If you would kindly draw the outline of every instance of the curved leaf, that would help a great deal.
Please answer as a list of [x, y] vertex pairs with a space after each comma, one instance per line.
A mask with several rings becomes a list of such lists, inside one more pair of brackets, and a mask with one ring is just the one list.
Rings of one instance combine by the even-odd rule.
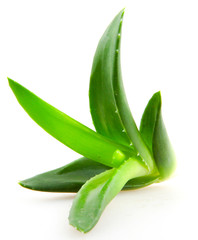
[[154, 183], [157, 183], [159, 180], [159, 176], [157, 175], [147, 175], [149, 176], [145, 176], [134, 178], [128, 181], [125, 185], [122, 190], [133, 190], [145, 187], [150, 185]]
[[91, 230], [95, 225], [99, 219], [103, 211], [109, 202], [118, 194], [125, 184], [129, 179], [147, 174], [149, 172], [143, 166], [140, 162], [133, 159], [130, 159], [125, 162], [118, 168], [114, 168], [106, 171], [94, 177], [88, 181], [83, 186], [77, 194], [76, 198], [74, 200], [72, 207], [70, 211], [69, 220], [71, 225], [72, 225], [80, 231], [87, 232]]
[[122, 10], [115, 18], [106, 30], [99, 42], [94, 58], [93, 62], [91, 75], [90, 82], [89, 97], [90, 101], [90, 109], [94, 125], [97, 131], [98, 132], [105, 136], [115, 139], [116, 141], [129, 146], [131, 142], [129, 137], [124, 130], [124, 126], [117, 106], [116, 99], [116, 94], [113, 87], [113, 79], [117, 70], [116, 63], [114, 62], [118, 59], [119, 49], [119, 45], [120, 35], [122, 21], [124, 10]]
[[143, 113], [140, 125], [140, 132], [143, 139], [147, 145], [152, 154], [153, 152], [152, 147], [153, 139], [153, 135], [156, 123], [157, 116], [161, 105], [161, 101], [160, 92], [156, 92], [149, 101]]
[[125, 160], [127, 155], [134, 154], [132, 149], [126, 147], [116, 143], [105, 137], [97, 133], [80, 123], [70, 117], [47, 103], [25, 88], [16, 82], [8, 78], [10, 86], [20, 104], [32, 119], [41, 127], [47, 132], [64, 144], [75, 151], [86, 157], [105, 164], [112, 167], [117, 167]]
[[[33, 190], [49, 192], [78, 192], [78, 191], [86, 181], [95, 176], [105, 171], [110, 169], [110, 167], [83, 157], [70, 163], [64, 166], [35, 176], [24, 180], [18, 183], [23, 187]], [[122, 190], [128, 190], [135, 189], [147, 186], [157, 181], [159, 178], [152, 176], [145, 176], [143, 177], [139, 177], [128, 181], [125, 185]]]
[[34, 190], [52, 192], [77, 192], [86, 181], [98, 174], [110, 169], [111, 168], [107, 166], [96, 162], [91, 160], [84, 157], [81, 158], [62, 167], [57, 169], [40, 174], [28, 179], [19, 182], [20, 185], [26, 188], [28, 188]]
[[156, 167], [149, 150], [141, 137], [129, 108], [124, 89], [122, 81], [120, 61], [120, 46], [121, 32], [124, 10], [122, 10], [114, 19], [108, 27], [100, 40], [94, 57], [91, 74], [89, 94], [90, 102], [90, 109], [94, 125], [97, 131], [103, 135], [111, 138], [120, 143], [131, 147], [133, 143], [134, 146], [151, 169]]
[[160, 174], [160, 179], [163, 180], [167, 178], [172, 174], [175, 169], [176, 164], [175, 155], [169, 139], [167, 133], [166, 129], [163, 122], [161, 110], [161, 96], [160, 92], [156, 92], [152, 97], [148, 103], [143, 114], [141, 121], [140, 128], [140, 132], [144, 140], [151, 151], [152, 152]]

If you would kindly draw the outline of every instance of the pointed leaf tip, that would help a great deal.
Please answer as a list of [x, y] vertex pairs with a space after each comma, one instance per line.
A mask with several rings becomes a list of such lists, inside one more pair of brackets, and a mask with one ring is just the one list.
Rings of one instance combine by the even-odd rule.
[[161, 95], [160, 91], [159, 91], [155, 93], [149, 101], [146, 107], [141, 120], [140, 128], [140, 132], [142, 137], [152, 153], [159, 171], [161, 180], [165, 180], [167, 178], [174, 172], [175, 168], [175, 157], [174, 152], [167, 133], [163, 120], [162, 115], [161, 108], [162, 104]]
[[7, 78], [9, 86], [10, 85], [10, 83], [11, 85], [13, 80], [8, 77]]
[[150, 153], [139, 132], [134, 119], [132, 115], [128, 104], [123, 85], [122, 78], [120, 59], [121, 35], [122, 25], [122, 21], [124, 13], [124, 9], [117, 14], [104, 33], [98, 44], [93, 61], [90, 81], [89, 96], [92, 119], [97, 132], [107, 137], [112, 139], [121, 144], [137, 150], [141, 156], [146, 161], [150, 169], [155, 169], [154, 162]]
[[135, 152], [133, 150], [125, 146], [119, 144], [110, 139], [103, 136], [95, 132], [84, 125], [65, 114], [46, 102], [24, 87], [11, 79], [8, 79], [11, 88], [17, 99], [19, 103], [24, 109], [31, 118], [41, 127], [47, 132], [62, 143], [82, 155], [86, 157], [105, 164], [111, 167], [117, 167], [122, 163], [122, 159], [118, 158], [112, 159], [114, 152], [119, 149], [122, 152], [127, 155], [131, 155]]

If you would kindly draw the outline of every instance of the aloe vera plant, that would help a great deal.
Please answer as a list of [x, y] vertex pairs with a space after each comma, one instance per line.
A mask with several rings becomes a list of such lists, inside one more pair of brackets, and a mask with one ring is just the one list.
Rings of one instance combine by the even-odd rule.
[[108, 203], [122, 190], [127, 190], [139, 188], [167, 179], [173, 172], [175, 168], [175, 156], [171, 145], [163, 122], [161, 110], [161, 96], [160, 91], [154, 94], [147, 105], [142, 117], [139, 130], [136, 125], [127, 102], [122, 81], [120, 62], [120, 53], [121, 33], [124, 11], [123, 9], [113, 20], [108, 27], [100, 40], [94, 57], [90, 81], [89, 100], [90, 98], [90, 109], [96, 132], [92, 130], [50, 105], [22, 86], [8, 77], [9, 84], [18, 101], [31, 118], [48, 133], [67, 146], [84, 156], [62, 167], [33, 177], [19, 182], [20, 186], [35, 190], [53, 192], [78, 192], [72, 206], [69, 216], [70, 224], [82, 232], [88, 232], [94, 227]]

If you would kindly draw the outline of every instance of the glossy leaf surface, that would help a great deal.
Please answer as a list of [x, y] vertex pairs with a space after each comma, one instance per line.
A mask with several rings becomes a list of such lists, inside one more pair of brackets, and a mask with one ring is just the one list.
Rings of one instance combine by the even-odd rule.
[[120, 191], [128, 180], [134, 177], [138, 177], [147, 174], [147, 170], [136, 160], [130, 159], [123, 163], [119, 168], [108, 170], [98, 175], [86, 182], [77, 194], [76, 198], [74, 200], [70, 213], [69, 218], [70, 224], [79, 230], [83, 232], [87, 232], [93, 228], [97, 222], [103, 211], [107, 205]]
[[101, 162], [108, 166], [115, 167], [119, 166], [124, 160], [128, 154], [133, 156], [133, 150], [131, 149], [116, 143], [105, 137], [97, 133], [80, 123], [70, 117], [47, 103], [25, 88], [16, 82], [8, 78], [10, 86], [14, 93], [17, 99], [20, 104], [33, 120], [39, 125], [47, 132], [61, 142], [75, 151], [86, 157], [96, 161]]
[[89, 95], [90, 103], [90, 109], [94, 125], [97, 131], [103, 135], [115, 139], [116, 141], [129, 146], [131, 142], [129, 137], [124, 130], [125, 130], [116, 101], [116, 97], [119, 92], [115, 93], [114, 89], [113, 82], [114, 77], [118, 78], [118, 74], [117, 64], [119, 51], [121, 28], [124, 11], [121, 11], [115, 18], [106, 30], [99, 42], [94, 58], [92, 68], [90, 83]]
[[[77, 192], [87, 180], [105, 171], [110, 169], [110, 167], [83, 157], [79, 159], [68, 164], [64, 166], [35, 176], [19, 182], [20, 185], [28, 189], [48, 192]], [[156, 182], [157, 178], [152, 176], [146, 176], [142, 177], [138, 177], [128, 181], [125, 185], [122, 190], [128, 190], [140, 188]]]
[[130, 110], [126, 97], [122, 81], [120, 61], [120, 46], [121, 32], [124, 10], [122, 10], [114, 19], [108, 27], [99, 42], [94, 58], [92, 68], [89, 93], [91, 114], [96, 130], [103, 135], [116, 140], [118, 142], [130, 146], [134, 145], [136, 149], [147, 164], [151, 169], [155, 168], [151, 154], [141, 137]]
[[34, 190], [52, 192], [77, 192], [86, 181], [98, 174], [110, 169], [111, 168], [107, 166], [88, 159], [84, 157], [81, 158], [60, 168], [40, 174], [28, 179], [19, 182], [20, 185], [26, 188], [28, 188]]
[[161, 96], [160, 92], [156, 92], [152, 97], [146, 107], [141, 120], [140, 129], [141, 134], [144, 140], [153, 154], [156, 163], [160, 174], [160, 179], [163, 180], [169, 177], [175, 169], [176, 164], [175, 159], [175, 155], [172, 146], [168, 137], [167, 132], [165, 126], [163, 122], [161, 110]]

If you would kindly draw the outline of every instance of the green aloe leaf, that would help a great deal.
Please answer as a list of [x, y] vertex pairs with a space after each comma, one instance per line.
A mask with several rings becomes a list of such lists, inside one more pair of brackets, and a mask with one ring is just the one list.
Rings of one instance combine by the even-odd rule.
[[171, 144], [164, 124], [163, 121], [161, 110], [162, 101], [161, 100], [161, 96], [160, 92], [156, 92], [152, 97], [148, 103], [143, 114], [141, 121], [140, 128], [140, 132], [143, 138], [153, 155], [160, 174], [160, 179], [163, 180], [167, 178], [172, 174], [175, 169], [176, 164], [175, 155]]
[[114, 79], [119, 74], [118, 71], [117, 62], [119, 58], [119, 46], [121, 30], [122, 21], [124, 10], [122, 10], [115, 18], [106, 30], [99, 42], [94, 58], [92, 68], [91, 74], [89, 94], [90, 104], [90, 109], [94, 125], [97, 131], [103, 135], [114, 139], [118, 142], [130, 146], [131, 142], [130, 138], [127, 133], [122, 130], [125, 130], [116, 101], [116, 97], [119, 92], [115, 93], [113, 83], [114, 85]]
[[[87, 180], [105, 171], [110, 169], [110, 167], [83, 157], [70, 163], [64, 166], [35, 176], [24, 180], [19, 182], [20, 185], [28, 189], [48, 192], [77, 192]], [[146, 176], [142, 177], [138, 177], [128, 181], [123, 188], [123, 190], [128, 190], [140, 188], [156, 182], [157, 178], [152, 176]]]
[[86, 157], [109, 166], [113, 167], [117, 167], [125, 160], [127, 155], [135, 154], [132, 149], [126, 147], [116, 143], [105, 137], [97, 133], [80, 123], [70, 117], [47, 103], [25, 88], [16, 82], [8, 78], [10, 86], [20, 104], [32, 119], [47, 132], [61, 142], [75, 151]]
[[134, 178], [128, 181], [125, 185], [122, 190], [133, 190], [145, 187], [150, 185], [154, 183], [157, 183], [159, 181], [159, 177], [158, 175], [154, 175], [150, 174], [152, 175], [145, 176]]
[[99, 219], [103, 211], [107, 205], [121, 190], [127, 181], [132, 178], [142, 176], [148, 173], [147, 169], [138, 161], [134, 159], [129, 159], [122, 164], [119, 168], [115, 168], [106, 171], [94, 177], [86, 182], [77, 194], [76, 198], [74, 200], [72, 207], [70, 211], [69, 220], [71, 225], [72, 225], [80, 231], [87, 232], [91, 230], [95, 225]]
[[96, 175], [97, 175], [105, 171], [110, 169], [111, 168], [107, 166], [96, 162], [91, 160], [84, 157], [81, 158], [64, 166], [57, 169], [40, 174], [28, 179], [19, 182], [20, 185], [26, 188], [28, 188], [34, 190], [52, 192], [77, 192], [85, 182]]
[[151, 152], [152, 154], [153, 152], [152, 146], [153, 142], [153, 135], [156, 123], [157, 116], [160, 109], [161, 103], [161, 99], [160, 92], [156, 92], [149, 101], [143, 113], [140, 125], [140, 131], [141, 135], [148, 147]]
[[97, 131], [103, 135], [111, 138], [118, 142], [127, 146], [132, 146], [132, 143], [142, 158], [152, 170], [155, 169], [155, 164], [149, 150], [141, 137], [130, 110], [126, 97], [122, 81], [120, 61], [120, 48], [121, 32], [124, 10], [122, 10], [114, 19], [108, 27], [100, 40], [94, 57], [91, 74], [89, 94], [90, 102], [90, 109], [94, 125]]

